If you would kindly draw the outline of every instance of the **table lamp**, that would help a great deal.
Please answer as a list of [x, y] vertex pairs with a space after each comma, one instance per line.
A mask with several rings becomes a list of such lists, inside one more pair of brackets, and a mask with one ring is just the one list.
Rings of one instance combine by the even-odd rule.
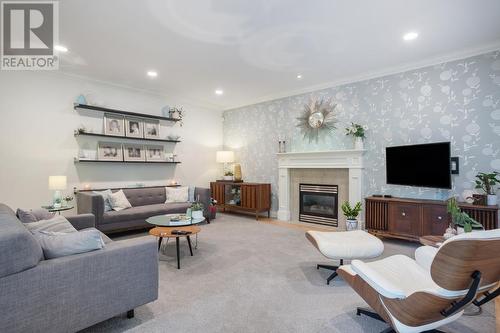
[[67, 189], [67, 177], [65, 176], [49, 176], [49, 190], [54, 190], [53, 204], [54, 208], [60, 208], [62, 204], [62, 197], [61, 190], [63, 190]]
[[224, 174], [226, 171], [228, 162], [229, 163], [233, 163], [234, 161], [234, 152], [232, 151], [217, 151], [216, 154], [216, 162], [219, 163], [223, 163], [224, 165]]

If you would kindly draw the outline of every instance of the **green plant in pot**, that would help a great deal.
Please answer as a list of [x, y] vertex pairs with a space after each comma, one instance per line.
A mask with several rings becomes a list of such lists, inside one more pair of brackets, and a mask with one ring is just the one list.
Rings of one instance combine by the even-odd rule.
[[452, 219], [452, 223], [456, 226], [458, 234], [461, 227], [464, 232], [472, 232], [472, 230], [483, 230], [483, 226], [478, 222], [472, 218], [466, 213], [461, 210], [458, 205], [457, 201], [455, 197], [451, 197], [447, 202], [447, 209], [450, 214]]
[[203, 212], [204, 206], [202, 203], [198, 202], [194, 202], [191, 206], [191, 210], [192, 218], [203, 218]]
[[346, 222], [346, 226], [348, 231], [355, 230], [358, 228], [358, 223], [357, 218], [362, 209], [362, 207], [361, 202], [357, 202], [352, 208], [348, 201], [345, 201], [341, 206], [342, 211], [344, 215], [345, 215], [347, 219]]
[[495, 171], [491, 173], [485, 173], [481, 172], [476, 175], [475, 186], [476, 189], [482, 189], [486, 193], [487, 197], [487, 205], [497, 205], [496, 187], [500, 182], [500, 173]]
[[347, 136], [351, 136], [355, 138], [354, 147], [354, 149], [360, 149], [360, 150], [364, 148], [363, 141], [363, 140], [366, 136], [365, 137], [365, 132], [367, 128], [368, 127], [364, 126], [352, 122], [350, 127], [345, 128]]
[[234, 173], [231, 171], [226, 171], [224, 174], [224, 175], [223, 179], [226, 180], [233, 180]]

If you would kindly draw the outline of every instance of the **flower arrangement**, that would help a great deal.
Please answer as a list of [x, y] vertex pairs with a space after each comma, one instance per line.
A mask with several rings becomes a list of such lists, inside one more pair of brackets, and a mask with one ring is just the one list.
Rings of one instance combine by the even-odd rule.
[[363, 139], [367, 136], [365, 136], [365, 132], [367, 129], [367, 127], [362, 125], [358, 124], [352, 122], [350, 127], [348, 127], [344, 130], [346, 130], [346, 135], [350, 135], [356, 137], [354, 138], [359, 138]]
[[231, 171], [226, 171], [224, 174], [224, 176], [231, 176], [231, 177], [235, 174]]

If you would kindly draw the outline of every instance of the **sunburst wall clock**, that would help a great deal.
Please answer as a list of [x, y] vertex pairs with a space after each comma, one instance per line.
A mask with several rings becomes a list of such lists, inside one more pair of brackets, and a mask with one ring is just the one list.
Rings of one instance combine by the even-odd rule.
[[314, 138], [317, 143], [320, 133], [332, 131], [337, 128], [335, 126], [338, 121], [336, 118], [334, 111], [337, 105], [330, 100], [331, 99], [325, 100], [321, 99], [316, 101], [312, 100], [309, 104], [305, 105], [302, 112], [302, 116], [297, 118], [298, 122], [297, 127], [299, 127], [303, 135], [304, 140], [307, 137], [310, 143]]

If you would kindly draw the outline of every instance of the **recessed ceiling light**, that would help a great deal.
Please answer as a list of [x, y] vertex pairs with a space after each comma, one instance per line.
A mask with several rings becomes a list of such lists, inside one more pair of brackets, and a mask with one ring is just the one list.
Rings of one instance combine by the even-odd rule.
[[60, 45], [54, 45], [54, 50], [65, 53], [68, 52], [68, 48], [64, 46]]
[[300, 80], [301, 78], [302, 80], [302, 74], [299, 74], [295, 77]]
[[223, 95], [224, 91], [221, 89], [216, 89], [215, 92], [215, 94], [221, 96], [219, 95]]
[[416, 39], [418, 37], [418, 33], [414, 31], [410, 32], [409, 32], [404, 35], [403, 38], [406, 41], [410, 41]]
[[158, 73], [155, 71], [148, 71], [147, 74], [148, 76], [154, 78], [158, 76]]

